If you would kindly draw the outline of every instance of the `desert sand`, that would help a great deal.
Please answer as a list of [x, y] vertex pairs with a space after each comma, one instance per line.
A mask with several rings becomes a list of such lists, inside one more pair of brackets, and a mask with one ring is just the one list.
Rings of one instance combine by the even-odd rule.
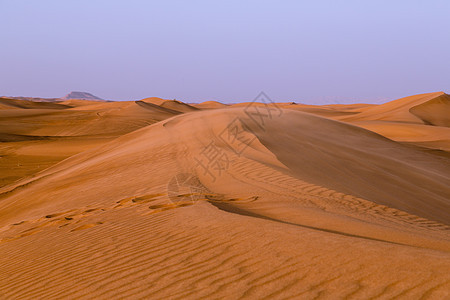
[[450, 294], [450, 96], [442, 92], [407, 97], [379, 105], [363, 104], [317, 106], [292, 103], [264, 103], [252, 102], [229, 105], [213, 101], [196, 104], [152, 97], [136, 101], [110, 102], [74, 99], [45, 102], [0, 98], [0, 299], [411, 299], [447, 299]]

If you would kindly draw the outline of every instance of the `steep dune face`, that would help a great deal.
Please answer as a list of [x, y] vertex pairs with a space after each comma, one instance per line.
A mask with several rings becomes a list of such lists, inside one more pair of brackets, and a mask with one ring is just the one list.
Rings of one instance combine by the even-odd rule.
[[421, 94], [407, 97], [396, 100], [370, 108], [358, 114], [351, 116], [341, 118], [341, 120], [347, 121], [368, 120], [376, 120], [391, 121], [415, 123], [423, 124], [422, 120], [410, 112], [411, 108], [439, 97], [440, 97], [446, 94], [442, 92], [437, 92], [433, 93]]
[[[330, 298], [413, 297], [446, 298], [449, 289], [450, 247], [448, 219], [450, 187], [449, 160], [413, 150], [374, 133], [351, 125], [300, 112], [272, 107], [247, 106], [243, 108], [220, 109], [180, 114], [122, 136], [110, 142], [75, 155], [46, 170], [0, 189], [0, 263], [3, 267], [0, 277], [0, 292], [11, 298], [189, 298], [311, 298], [325, 296]], [[147, 104], [134, 103], [107, 113], [120, 115], [126, 109], [144, 109]]]
[[450, 128], [439, 126], [433, 126], [421, 124], [400, 123], [396, 122], [376, 121], [360, 121], [351, 123], [353, 124], [377, 133], [395, 141], [410, 145], [414, 145], [428, 149], [432, 152], [439, 153], [440, 151], [442, 155], [450, 154]]
[[283, 108], [292, 110], [305, 112], [329, 118], [336, 119], [341, 119], [350, 116], [356, 115], [370, 108], [376, 106], [369, 104], [363, 104], [335, 105], [316, 105], [294, 104], [277, 104], [278, 106]]
[[176, 100], [167, 100], [155, 97], [150, 97], [152, 98], [146, 98], [139, 101], [142, 102], [156, 105], [170, 110], [180, 112], [178, 113], [183, 113], [196, 111], [199, 109], [198, 108]]
[[378, 135], [360, 128], [305, 114], [295, 114], [286, 112], [278, 122], [269, 122], [264, 132], [259, 135], [263, 144], [298, 177], [304, 180], [348, 194], [356, 196], [375, 202], [450, 224], [447, 213], [450, 209], [449, 197], [450, 191], [449, 161], [409, 149]]
[[330, 118], [343, 121], [373, 131], [386, 137], [429, 153], [450, 157], [450, 131], [448, 130], [450, 110], [449, 95], [442, 92], [431, 93], [411, 96], [392, 101], [384, 104], [353, 108], [346, 106], [343, 108], [338, 106], [328, 107], [326, 113], [323, 113], [324, 108], [309, 109], [309, 112]]
[[412, 114], [424, 121], [423, 123], [437, 126], [441, 126], [450, 127], [450, 96], [446, 94], [443, 94], [435, 98], [424, 103], [411, 107], [409, 110]]
[[159, 106], [166, 108], [178, 111], [184, 113], [196, 111], [199, 109], [192, 106], [179, 101], [172, 100], [168, 100], [164, 102]]

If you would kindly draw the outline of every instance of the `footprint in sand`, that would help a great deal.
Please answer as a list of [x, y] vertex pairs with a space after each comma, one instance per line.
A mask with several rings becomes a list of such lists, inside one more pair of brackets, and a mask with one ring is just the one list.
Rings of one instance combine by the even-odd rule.
[[204, 195], [209, 193], [208, 189], [201, 183], [198, 177], [192, 174], [188, 173], [179, 173], [170, 180], [167, 186], [167, 193], [170, 200], [174, 205], [180, 202], [190, 202], [194, 203], [206, 197]]
[[103, 224], [103, 222], [97, 222], [95, 223], [91, 223], [82, 225], [76, 228], [71, 230], [71, 232], [78, 231], [78, 230], [82, 230], [90, 228]]

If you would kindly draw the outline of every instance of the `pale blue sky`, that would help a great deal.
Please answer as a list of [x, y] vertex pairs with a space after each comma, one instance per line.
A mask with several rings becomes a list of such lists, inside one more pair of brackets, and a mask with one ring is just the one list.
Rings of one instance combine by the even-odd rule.
[[140, 1], [84, 0], [62, 1], [0, 0], [0, 95], [17, 96], [59, 97], [71, 91], [87, 91], [105, 99], [126, 100], [155, 96], [192, 102], [215, 100], [226, 102], [249, 101], [261, 91], [265, 91], [274, 100], [314, 103], [351, 102], [373, 102], [392, 99], [418, 93], [450, 90], [450, 1], [244, 1]]

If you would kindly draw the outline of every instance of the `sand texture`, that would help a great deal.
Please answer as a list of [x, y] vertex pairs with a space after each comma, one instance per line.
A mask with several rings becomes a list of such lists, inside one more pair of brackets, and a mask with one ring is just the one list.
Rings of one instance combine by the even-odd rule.
[[450, 295], [450, 96], [439, 92], [407, 97], [379, 105], [364, 104], [316, 106], [291, 103], [246, 103], [227, 105], [212, 101], [196, 104], [148, 97], [140, 101], [106, 102], [76, 99], [46, 102], [0, 98], [0, 299], [393, 299], [448, 299]]

